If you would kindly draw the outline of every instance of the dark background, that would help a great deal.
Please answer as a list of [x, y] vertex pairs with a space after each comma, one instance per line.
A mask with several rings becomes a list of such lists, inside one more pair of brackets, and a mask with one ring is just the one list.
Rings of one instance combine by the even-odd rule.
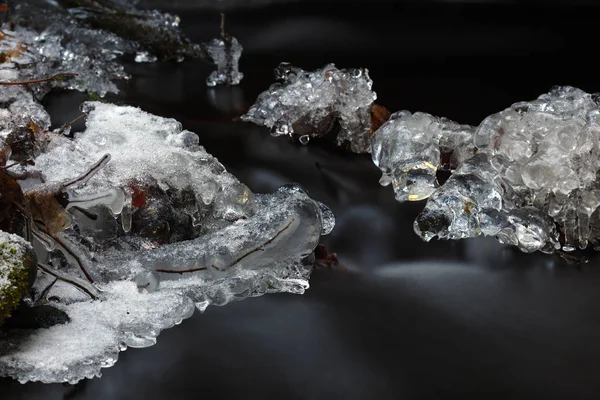
[[[132, 78], [112, 100], [137, 105], [150, 112], [179, 119], [185, 128], [198, 133], [202, 144], [255, 192], [268, 192], [289, 181], [300, 182], [313, 196], [331, 206], [338, 219], [334, 232], [322, 240], [349, 270], [315, 271], [306, 295], [271, 295], [209, 309], [162, 333], [155, 347], [121, 353], [119, 363], [104, 372], [103, 377], [72, 386], [32, 384], [23, 385], [0, 378], [0, 398], [5, 399], [324, 399], [534, 398], [595, 399], [600, 397], [600, 273], [597, 257], [591, 256], [588, 264], [569, 264], [558, 256], [526, 255], [488, 239], [424, 243], [412, 232], [412, 221], [423, 205], [395, 203], [391, 189], [378, 186], [379, 172], [368, 156], [350, 154], [325, 143], [313, 142], [304, 147], [283, 138], [271, 138], [264, 129], [234, 121], [273, 80], [272, 69], [281, 61], [289, 61], [309, 70], [334, 61], [338, 67], [369, 67], [379, 103], [392, 110], [421, 110], [473, 125], [514, 102], [534, 98], [556, 85], [575, 85], [589, 92], [600, 91], [598, 72], [598, 7], [595, 2], [527, 3], [499, 2], [413, 2], [279, 1], [272, 5], [233, 7], [242, 1], [150, 1], [140, 3], [180, 13], [183, 29], [197, 42], [218, 35], [219, 7], [228, 7], [227, 30], [245, 46], [240, 68], [246, 75], [240, 87], [207, 89], [203, 81], [212, 68], [201, 61], [155, 64], [126, 64]], [[57, 126], [76, 117], [83, 94], [52, 94], [45, 100]]]

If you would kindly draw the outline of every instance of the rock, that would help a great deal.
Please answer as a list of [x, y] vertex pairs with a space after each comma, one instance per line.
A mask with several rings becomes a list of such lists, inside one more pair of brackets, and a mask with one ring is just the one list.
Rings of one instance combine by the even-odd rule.
[[7, 321], [3, 327], [6, 329], [38, 329], [49, 328], [55, 325], [68, 323], [70, 319], [64, 311], [50, 305], [41, 305], [32, 307], [24, 306], [20, 307], [15, 311], [13, 316]]
[[8, 318], [17, 307], [35, 280], [37, 268], [37, 261], [36, 256], [30, 244], [19, 236], [0, 231], [0, 325]]

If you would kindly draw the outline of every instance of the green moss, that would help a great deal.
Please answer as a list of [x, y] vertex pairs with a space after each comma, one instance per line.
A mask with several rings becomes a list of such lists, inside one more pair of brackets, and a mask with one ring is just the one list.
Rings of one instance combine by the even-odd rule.
[[95, 92], [88, 92], [89, 96], [89, 100], [92, 101], [103, 101], [102, 97], [97, 93]]
[[31, 257], [26, 253], [19, 255], [19, 244], [8, 242], [4, 242], [0, 244], [0, 277], [8, 279], [9, 283], [0, 287], [0, 325], [9, 317], [19, 304], [21, 300], [28, 290], [30, 281]]

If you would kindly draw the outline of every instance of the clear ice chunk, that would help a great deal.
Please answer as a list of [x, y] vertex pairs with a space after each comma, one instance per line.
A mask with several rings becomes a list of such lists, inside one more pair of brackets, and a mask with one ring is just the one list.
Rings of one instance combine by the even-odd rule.
[[557, 87], [533, 101], [516, 103], [505, 110], [487, 117], [475, 130], [473, 137], [476, 155], [463, 161], [446, 183], [431, 195], [424, 209], [415, 222], [415, 231], [427, 240], [434, 237], [459, 239], [482, 234], [496, 236], [500, 241], [514, 245], [526, 252], [585, 249], [590, 245], [599, 251], [600, 235], [598, 220], [598, 208], [600, 204], [600, 183], [598, 179], [600, 167], [600, 104], [598, 96], [572, 87]]
[[304, 145], [311, 138], [334, 135], [338, 145], [348, 145], [353, 152], [370, 152], [369, 136], [372, 131], [371, 117], [373, 104], [377, 94], [372, 90], [372, 82], [366, 69], [337, 69], [334, 64], [329, 64], [319, 70], [308, 72], [287, 63], [281, 63], [275, 70], [276, 83], [259, 95], [256, 101], [241, 119], [268, 127], [274, 136], [286, 135], [299, 139]]
[[[302, 293], [306, 290], [312, 265], [308, 260], [322, 235], [334, 227], [334, 216], [327, 207], [312, 199], [298, 186], [288, 185], [271, 194], [253, 194], [198, 144], [198, 136], [183, 129], [178, 121], [149, 114], [136, 108], [90, 101], [82, 107], [88, 113], [87, 128], [71, 141], [57, 135], [29, 169], [43, 173], [49, 186], [66, 182], [86, 171], [105, 154], [111, 154], [110, 161], [83, 185], [69, 188], [75, 226], [56, 235], [58, 246], [68, 245], [70, 252], [40, 252], [40, 259], [49, 260], [41, 265], [32, 293], [43, 293], [55, 277], [60, 279], [44, 295], [48, 302], [68, 315], [70, 322], [45, 329], [0, 331], [0, 375], [13, 377], [19, 381], [74, 382], [100, 375], [101, 369], [115, 364], [119, 352], [129, 347], [153, 346], [160, 331], [178, 324], [198, 309], [202, 311], [210, 304], [219, 305], [253, 296], [279, 292]], [[77, 260], [85, 265], [93, 279], [93, 285], [78, 276]], [[114, 220], [117, 209], [122, 209], [119, 219], [128, 208], [130, 222]], [[85, 206], [89, 213], [82, 213], [77, 205]], [[159, 238], [156, 232], [167, 232]]]
[[474, 128], [466, 125], [460, 125], [450, 120], [419, 112], [412, 114], [407, 111], [401, 111], [391, 115], [390, 119], [377, 130], [371, 138], [372, 149], [371, 153], [373, 161], [382, 171], [381, 185], [386, 186], [392, 182], [396, 199], [400, 201], [416, 201], [428, 198], [438, 187], [437, 175], [439, 170], [452, 171], [466, 158], [473, 154], [472, 139]]
[[207, 86], [212, 87], [220, 84], [235, 85], [240, 83], [244, 76], [239, 70], [239, 62], [243, 49], [241, 45], [236, 38], [225, 34], [224, 37], [211, 40], [206, 46], [206, 50], [209, 55], [217, 66], [217, 70], [212, 72], [207, 78], [206, 82]]

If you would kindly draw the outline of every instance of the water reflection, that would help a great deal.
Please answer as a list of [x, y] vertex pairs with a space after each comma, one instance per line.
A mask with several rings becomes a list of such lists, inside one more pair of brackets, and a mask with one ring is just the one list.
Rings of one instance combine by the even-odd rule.
[[209, 104], [220, 113], [234, 115], [238, 115], [243, 113], [247, 110], [247, 106], [244, 101], [244, 93], [241, 87], [237, 86], [219, 86], [215, 87], [207, 88], [207, 96]]

